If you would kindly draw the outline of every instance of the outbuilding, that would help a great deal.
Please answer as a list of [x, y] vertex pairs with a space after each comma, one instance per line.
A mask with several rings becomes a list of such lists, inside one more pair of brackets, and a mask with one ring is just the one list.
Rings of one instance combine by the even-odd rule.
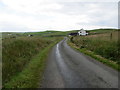
[[82, 29], [79, 31], [78, 30], [78, 35], [81, 35], [79, 36], [84, 35], [88, 35], [88, 32], [86, 30]]

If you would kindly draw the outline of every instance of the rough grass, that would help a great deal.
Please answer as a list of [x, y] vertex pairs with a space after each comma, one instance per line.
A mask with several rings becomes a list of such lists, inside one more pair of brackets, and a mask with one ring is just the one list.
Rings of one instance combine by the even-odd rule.
[[[18, 38], [8, 39], [3, 39], [2, 44], [2, 55], [3, 53], [2, 58], [2, 80], [3, 88], [5, 84], [11, 81], [12, 78], [17, 75], [21, 72], [23, 71], [23, 69], [27, 67], [27, 65], [35, 55], [42, 52], [45, 48], [50, 47], [48, 46], [56, 41], [56, 39], [54, 38], [49, 38], [33, 37], [22, 37]], [[35, 62], [33, 59], [33, 63]], [[33, 67], [35, 67], [35, 63], [34, 65]], [[32, 69], [32, 67], [30, 68]], [[29, 76], [28, 78], [30, 78]], [[28, 71], [29, 73], [29, 70]]]
[[43, 73], [45, 65], [45, 60], [48, 54], [49, 49], [53, 46], [56, 42], [53, 43], [49, 45], [51, 46], [49, 46], [43, 50], [41, 51], [43, 52], [39, 52], [39, 54], [32, 58], [32, 59], [23, 71], [17, 75], [13, 77], [11, 81], [5, 84], [5, 88], [38, 88], [40, 87], [40, 83], [42, 80]]
[[[98, 60], [100, 61], [107, 64], [107, 65], [111, 66], [116, 69], [118, 69], [119, 60], [120, 56], [119, 58], [120, 53], [119, 50], [120, 43], [118, 41], [118, 32], [112, 32], [112, 36], [111, 38], [111, 33], [99, 34], [95, 35], [81, 36], [74, 37], [72, 41], [73, 43], [77, 48], [77, 49], [86, 54], [91, 56], [96, 59], [100, 59]], [[103, 58], [99, 57], [100, 56], [104, 57]], [[96, 56], [97, 54], [98, 56]], [[89, 52], [90, 51], [92, 52]]]

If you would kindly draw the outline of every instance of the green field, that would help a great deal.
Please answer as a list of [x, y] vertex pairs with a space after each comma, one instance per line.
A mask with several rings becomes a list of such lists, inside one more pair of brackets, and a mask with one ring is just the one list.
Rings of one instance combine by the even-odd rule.
[[[28, 37], [28, 35], [33, 35], [35, 38], [35, 36], [46, 37], [64, 37], [68, 35], [68, 34], [73, 32], [77, 32], [79, 30], [72, 30], [70, 31], [51, 31], [37, 32], [29, 32], [19, 33], [15, 32], [17, 33], [13, 32], [15, 33], [11, 32], [3, 32], [2, 35], [2, 39], [14, 38], [23, 37]], [[10, 35], [9, 36], [9, 34], [10, 34]]]

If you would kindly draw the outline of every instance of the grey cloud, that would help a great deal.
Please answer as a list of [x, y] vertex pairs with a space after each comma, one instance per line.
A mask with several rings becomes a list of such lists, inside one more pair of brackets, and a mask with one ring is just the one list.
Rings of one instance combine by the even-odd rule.
[[[69, 24], [65, 25], [61, 25], [66, 23], [59, 23], [59, 21], [62, 21], [62, 16], [59, 15], [63, 15], [64, 19], [65, 19], [64, 15], [69, 17], [70, 16], [73, 18], [70, 20], [74, 20], [74, 16], [78, 16], [81, 18], [77, 20], [75, 18], [74, 25], [73, 23], [69, 23], [72, 24], [68, 26], [68, 29], [73, 28], [76, 24], [76, 27], [74, 28], [81, 26], [85, 26], [89, 28], [89, 26], [98, 26], [103, 27], [101, 26], [116, 27], [117, 29], [117, 25], [118, 13], [117, 15], [118, 7], [117, 8], [118, 3], [116, 2], [98, 2], [100, 3], [94, 2], [96, 3], [92, 2], [58, 2], [56, 3], [62, 6], [62, 8], [58, 9], [52, 9], [45, 13], [52, 12], [56, 15], [54, 15], [50, 16], [49, 14], [45, 15], [42, 15], [43, 12], [39, 12], [35, 15], [32, 15], [32, 13], [26, 13], [16, 12], [9, 9], [5, 10], [0, 10], [0, 12], [2, 12], [6, 11], [8, 14], [12, 12], [12, 13], [17, 15], [19, 16], [26, 17], [30, 16], [31, 19], [31, 17], [37, 22], [38, 20], [38, 24], [39, 26], [39, 22], [45, 23], [45, 25], [43, 24], [41, 25], [46, 26], [42, 28], [41, 27], [36, 29], [43, 29], [45, 30], [47, 27], [47, 29], [51, 29], [55, 28], [56, 29], [60, 27], [65, 27]], [[30, 30], [28, 26], [22, 26], [16, 25], [14, 22], [13, 24], [7, 23], [7, 25], [6, 22], [4, 24], [0, 24], [0, 25], [5, 26], [0, 30], [5, 31], [28, 31]], [[83, 17], [81, 16], [85, 16], [83, 19], [85, 18], [85, 17], [88, 18], [84, 20], [89, 20], [87, 21], [89, 22], [83, 22], [85, 21], [83, 20], [80, 23], [80, 19]], [[49, 22], [51, 21], [50, 25], [46, 25], [47, 22]], [[67, 23], [67, 20], [64, 21]], [[58, 18], [57, 16], [58, 14]]]
[[[99, 3], [84, 3], [78, 2], [80, 3], [74, 2], [76, 3], [64, 3], [63, 11], [60, 12], [63, 13], [70, 15], [87, 15], [90, 19], [94, 19], [90, 22], [88, 23], [79, 22], [78, 20], [78, 23], [75, 24], [80, 25], [94, 25], [105, 26], [116, 27], [117, 29], [117, 25], [118, 21], [117, 23], [118, 18], [116, 17], [118, 17], [117, 10], [118, 9], [117, 4], [116, 2]], [[91, 6], [89, 5], [96, 5], [96, 8]]]
[[12, 23], [2, 22], [4, 23], [0, 24], [1, 27], [2, 25], [2, 28], [0, 28], [0, 32], [12, 32], [10, 31], [15, 32], [25, 32], [30, 30], [30, 29], [24, 26], [17, 25]]

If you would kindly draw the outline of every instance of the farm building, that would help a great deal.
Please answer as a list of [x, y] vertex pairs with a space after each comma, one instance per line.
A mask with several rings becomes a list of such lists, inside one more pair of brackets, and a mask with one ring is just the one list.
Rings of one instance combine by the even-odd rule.
[[29, 35], [27, 36], [32, 37], [34, 35]]
[[78, 35], [88, 35], [88, 32], [86, 30], [82, 29], [79, 31], [78, 30]]
[[70, 33], [69, 36], [77, 36], [79, 34], [77, 33]]

